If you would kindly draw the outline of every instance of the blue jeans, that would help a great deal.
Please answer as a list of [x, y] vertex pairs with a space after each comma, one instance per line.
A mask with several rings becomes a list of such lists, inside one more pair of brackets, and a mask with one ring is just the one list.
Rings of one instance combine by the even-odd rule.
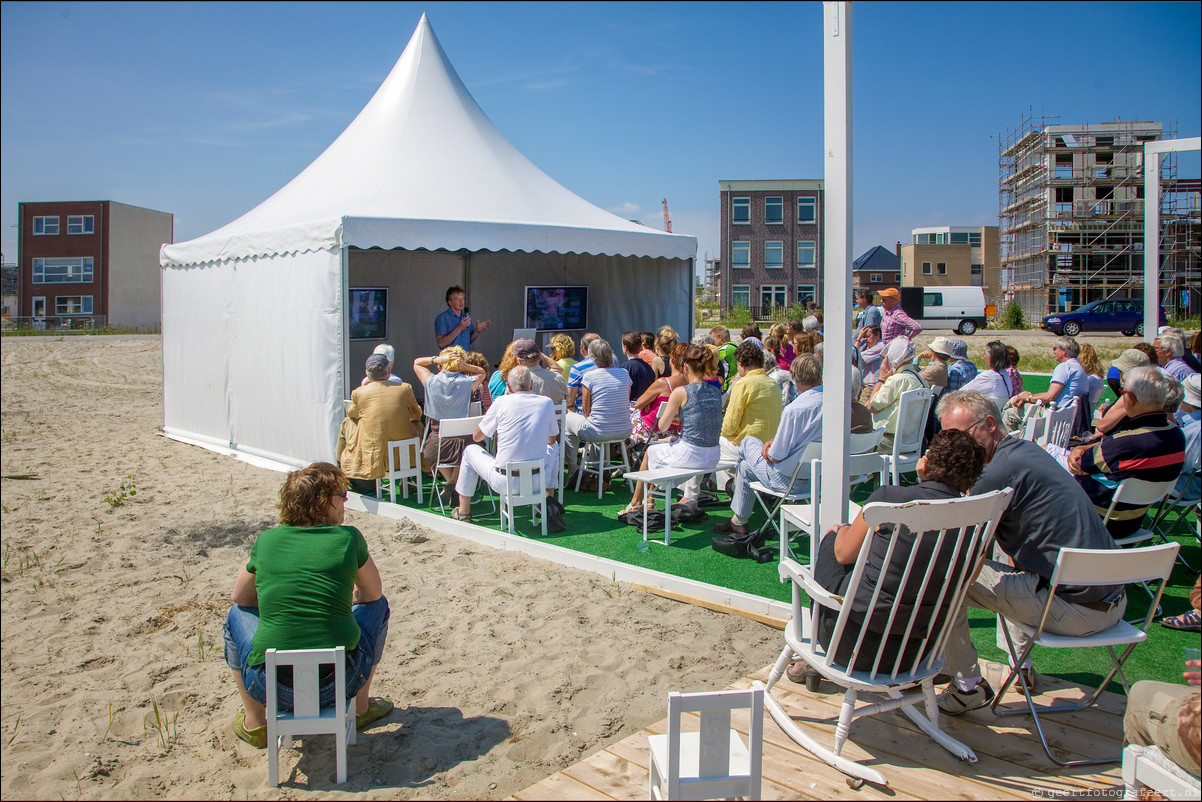
[[[376, 601], [352, 605], [352, 613], [360, 629], [360, 638], [356, 648], [345, 653], [346, 694], [348, 698], [357, 694], [366, 684], [375, 665], [381, 660], [387, 635], [390, 610], [386, 597], [382, 597]], [[266, 685], [265, 664], [249, 665], [247, 661], [253, 648], [253, 639], [259, 624], [259, 608], [233, 605], [224, 623], [225, 659], [230, 668], [239, 671], [248, 694], [259, 703], [266, 704]], [[292, 688], [281, 684], [278, 689], [278, 705], [281, 710], [290, 711], [293, 706]], [[336, 699], [335, 683], [331, 681], [322, 686], [320, 693], [320, 705], [332, 706]]]

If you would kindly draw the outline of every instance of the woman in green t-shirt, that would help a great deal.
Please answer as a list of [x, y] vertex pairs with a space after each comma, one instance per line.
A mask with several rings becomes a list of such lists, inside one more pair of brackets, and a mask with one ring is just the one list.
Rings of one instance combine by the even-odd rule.
[[[340, 468], [324, 461], [290, 473], [280, 491], [280, 526], [263, 532], [253, 544], [248, 562], [239, 570], [232, 594], [234, 605], [227, 617], [224, 630], [226, 662], [232, 668], [244, 709], [234, 720], [235, 736], [259, 748], [266, 747], [265, 706], [266, 699], [265, 650], [346, 647], [346, 694], [356, 698], [357, 726], [361, 729], [392, 711], [390, 700], [369, 697], [371, 680], [386, 642], [389, 605], [382, 593], [382, 581], [361, 532], [343, 524], [349, 480]], [[279, 705], [282, 710], [292, 710], [292, 688], [280, 684]], [[336, 691], [332, 678], [321, 689], [322, 706], [333, 705]]]

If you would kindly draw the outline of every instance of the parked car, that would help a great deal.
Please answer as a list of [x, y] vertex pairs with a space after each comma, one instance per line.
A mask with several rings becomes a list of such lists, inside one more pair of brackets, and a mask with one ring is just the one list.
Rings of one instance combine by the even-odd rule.
[[[1142, 337], [1144, 329], [1144, 309], [1142, 299], [1110, 299], [1092, 302], [1074, 311], [1045, 316], [1040, 323], [1040, 328], [1058, 335], [1076, 336], [1082, 332], [1118, 331], [1127, 336], [1137, 335]], [[1159, 310], [1160, 325], [1167, 325], [1167, 319], [1163, 309]]]

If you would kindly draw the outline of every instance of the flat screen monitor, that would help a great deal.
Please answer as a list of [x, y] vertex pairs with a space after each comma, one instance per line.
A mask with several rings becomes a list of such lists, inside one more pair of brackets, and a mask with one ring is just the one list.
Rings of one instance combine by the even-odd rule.
[[587, 310], [588, 286], [527, 286], [525, 289], [526, 327], [544, 331], [581, 330], [587, 328]]
[[387, 288], [350, 288], [349, 328], [350, 340], [384, 340], [387, 336]]

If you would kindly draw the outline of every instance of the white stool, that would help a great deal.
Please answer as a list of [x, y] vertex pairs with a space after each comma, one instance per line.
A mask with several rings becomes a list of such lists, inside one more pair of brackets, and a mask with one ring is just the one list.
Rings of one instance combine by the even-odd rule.
[[[575, 490], [579, 492], [582, 480], [585, 474], [592, 474], [597, 476], [597, 498], [602, 499], [604, 477], [609, 471], [622, 468], [624, 475], [631, 472], [631, 468], [625, 442], [627, 435], [620, 438], [616, 439], [590, 443], [582, 443], [582, 453], [576, 480]], [[620, 449], [621, 461], [610, 458], [610, 449], [611, 445], [617, 445]], [[598, 455], [596, 460], [589, 460], [589, 445], [596, 445]], [[634, 484], [632, 480], [627, 479], [628, 488], [633, 494]], [[588, 467], [593, 463], [597, 467]]]

